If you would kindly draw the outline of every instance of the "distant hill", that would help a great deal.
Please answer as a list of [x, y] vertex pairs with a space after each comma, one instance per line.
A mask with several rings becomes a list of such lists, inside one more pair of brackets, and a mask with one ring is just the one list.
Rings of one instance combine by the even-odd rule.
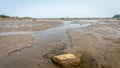
[[112, 17], [114, 18], [120, 18], [120, 15], [116, 15], [114, 16]]
[[16, 16], [12, 16], [1, 14], [0, 17], [0, 19], [9, 19], [16, 18], [14, 19], [20, 18]]
[[10, 18], [10, 16], [6, 15], [0, 15], [0, 18]]
[[0, 18], [16, 18], [27, 19], [32, 19], [32, 17], [22, 17], [14, 16], [10, 16], [2, 14], [1, 16], [0, 14]]

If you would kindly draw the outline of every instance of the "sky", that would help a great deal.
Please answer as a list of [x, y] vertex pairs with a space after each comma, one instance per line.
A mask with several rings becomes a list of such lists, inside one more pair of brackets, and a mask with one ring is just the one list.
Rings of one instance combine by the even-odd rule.
[[120, 14], [120, 0], [0, 0], [0, 14], [3, 14], [12, 16], [27, 17], [44, 18], [56, 18], [67, 17], [67, 16], [72, 18], [76, 17], [76, 18], [78, 17], [83, 18], [100, 17], [112, 17], [117, 14]]

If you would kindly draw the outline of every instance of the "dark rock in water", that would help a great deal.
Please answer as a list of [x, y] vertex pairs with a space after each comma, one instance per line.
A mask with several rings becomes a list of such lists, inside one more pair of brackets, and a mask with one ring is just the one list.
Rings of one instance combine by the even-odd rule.
[[75, 67], [79, 67], [80, 65], [80, 59], [73, 54], [63, 54], [61, 55], [60, 55], [52, 57], [52, 59], [51, 59], [53, 63], [57, 65], [58, 66], [60, 66], [66, 68]]

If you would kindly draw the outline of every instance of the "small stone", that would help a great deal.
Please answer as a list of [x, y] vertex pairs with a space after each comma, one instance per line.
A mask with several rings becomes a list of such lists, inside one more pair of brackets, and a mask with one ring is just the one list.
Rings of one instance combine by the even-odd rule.
[[30, 47], [30, 44], [26, 45], [29, 47]]
[[53, 63], [57, 65], [58, 66], [65, 67], [63, 68], [75, 67], [79, 67], [80, 65], [80, 59], [73, 54], [64, 54], [60, 55], [52, 57], [52, 59]]
[[18, 54], [22, 54], [18, 52], [17, 54], [20, 55]]

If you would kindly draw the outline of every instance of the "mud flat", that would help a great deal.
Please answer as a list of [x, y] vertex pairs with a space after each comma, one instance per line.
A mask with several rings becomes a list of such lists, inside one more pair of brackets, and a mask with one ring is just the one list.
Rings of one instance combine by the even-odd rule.
[[62, 22], [58, 21], [50, 21], [40, 20], [42, 21], [37, 20], [33, 21], [35, 20], [0, 20], [0, 32], [5, 32], [18, 31], [38, 31], [46, 29], [53, 27], [54, 27], [58, 26], [62, 24]]
[[[6, 28], [4, 29], [0, 29], [1, 30], [0, 37], [0, 55], [5, 58], [0, 58], [0, 67], [3, 68], [50, 68], [59, 68], [58, 66], [54, 65], [51, 61], [51, 57], [55, 56], [56, 55], [68, 53], [73, 53], [78, 56], [82, 54], [81, 58], [80, 58], [82, 62], [80, 68], [118, 68], [120, 63], [120, 21], [115, 19], [93, 19], [83, 20], [85, 19], [63, 20], [63, 21], [58, 19], [56, 20], [40, 20], [40, 19], [36, 21], [25, 20], [19, 21], [16, 25], [16, 22], [13, 23], [9, 20], [8, 22], [0, 21], [0, 28]], [[6, 30], [9, 26], [10, 30]], [[36, 29], [38, 25], [39, 27], [40, 28]], [[44, 27], [46, 27], [45, 29], [41, 30]], [[43, 22], [43, 24], [41, 27], [41, 23]], [[21, 24], [25, 24], [24, 25], [23, 27]], [[31, 28], [35, 26], [35, 30], [34, 28]], [[25, 27], [28, 26], [26, 27], [28, 28], [24, 28], [25, 25]], [[49, 26], [51, 27], [48, 28], [48, 25]], [[10, 23], [10, 24], [8, 23], [9, 21]], [[62, 26], [61, 24], [62, 21]], [[54, 25], [52, 24], [55, 23]]]
[[[79, 54], [81, 53], [84, 55], [81, 58], [82, 61], [81, 68], [116, 68], [120, 67], [120, 21], [104, 21], [100, 22], [95, 22], [90, 24], [93, 24], [86, 27], [79, 28], [73, 29], [69, 29], [68, 32], [67, 32], [71, 40], [72, 45], [73, 44], [70, 51], [73, 53]], [[76, 23], [83, 24], [82, 22], [74, 22]], [[88, 24], [91, 21], [87, 21]]]
[[30, 46], [30, 44], [32, 44], [35, 40], [35, 38], [30, 35], [26, 35], [16, 34], [14, 35], [12, 35], [0, 36], [0, 59], [4, 58], [15, 52]]

